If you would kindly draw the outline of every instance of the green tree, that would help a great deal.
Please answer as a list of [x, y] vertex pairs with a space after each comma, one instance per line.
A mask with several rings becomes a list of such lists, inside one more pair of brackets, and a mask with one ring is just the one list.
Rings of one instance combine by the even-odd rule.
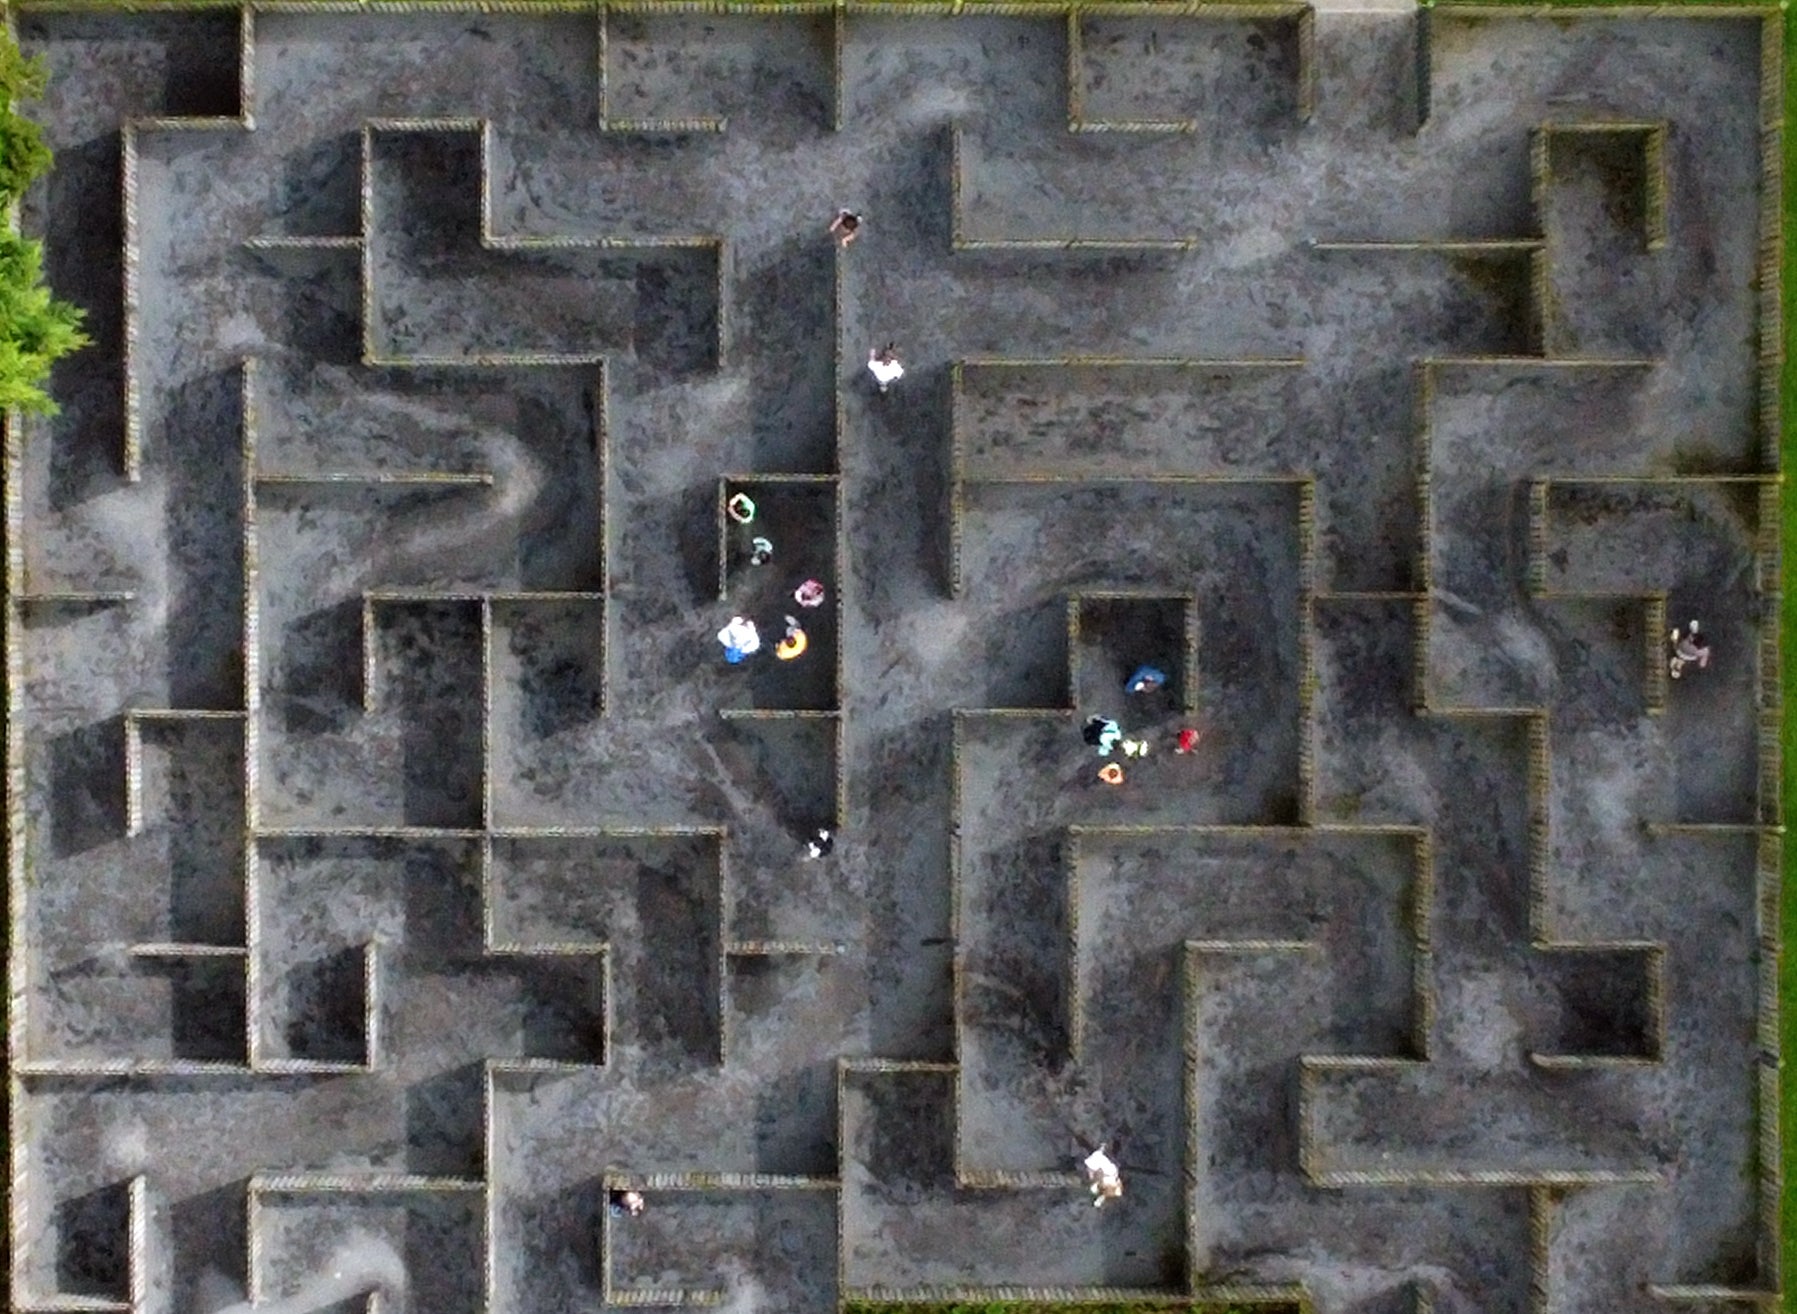
[[16, 111], [18, 101], [42, 97], [47, 77], [40, 62], [28, 59], [10, 37], [0, 36], [0, 93], [4, 93], [7, 108], [0, 118], [0, 196], [9, 206], [22, 195], [31, 182], [48, 170], [52, 162], [52, 153], [43, 141], [41, 130], [37, 124]]
[[[83, 311], [54, 299], [42, 280], [42, 245], [0, 227], [0, 407], [52, 414], [57, 408], [41, 387], [57, 359], [89, 343], [81, 328]], [[11, 38], [0, 33], [0, 178], [0, 206], [10, 212], [28, 187], [50, 167], [53, 158], [37, 124], [17, 112], [17, 102], [43, 95], [46, 75], [40, 62], [26, 58]]]
[[0, 408], [15, 408], [42, 413], [53, 413], [56, 407], [40, 387], [56, 360], [88, 342], [80, 327], [83, 313], [76, 307], [53, 300], [50, 289], [41, 283], [41, 244], [22, 238], [8, 230], [0, 229]]

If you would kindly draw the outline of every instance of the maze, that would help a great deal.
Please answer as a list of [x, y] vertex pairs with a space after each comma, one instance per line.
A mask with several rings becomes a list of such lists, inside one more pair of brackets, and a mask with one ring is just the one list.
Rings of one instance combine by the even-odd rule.
[[[61, 414], [5, 430], [11, 1309], [53, 1312], [425, 1314], [705, 1306], [799, 1314], [868, 1301], [1190, 1299], [1363, 1314], [1735, 1309], [1778, 1301], [1777, 881], [1781, 854], [1778, 473], [1783, 20], [1777, 7], [1327, 10], [1282, 3], [1121, 5], [240, 3], [104, 9], [27, 0], [7, 22], [52, 75], [40, 113], [58, 160], [19, 216], [96, 339], [52, 379]], [[711, 636], [735, 612], [773, 632], [800, 579], [826, 585], [802, 659], [725, 665]], [[1157, 744], [1111, 789], [1077, 731], [1098, 712]], [[1125, 1198], [1094, 1211], [1078, 1160], [1104, 1140], [1123, 1164]], [[1671, 681], [1666, 632], [1697, 616], [1716, 660]], [[908, 374], [879, 396], [862, 362], [891, 340]], [[1143, 661], [1170, 672], [1164, 690], [1125, 698], [1123, 675]], [[839, 205], [868, 217], [846, 249], [823, 231]], [[833, 855], [800, 860], [817, 826], [839, 831]]]

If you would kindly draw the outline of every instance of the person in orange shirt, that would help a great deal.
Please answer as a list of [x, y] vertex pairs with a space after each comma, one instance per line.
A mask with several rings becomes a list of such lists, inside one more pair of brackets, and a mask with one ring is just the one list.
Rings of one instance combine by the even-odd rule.
[[795, 617], [785, 616], [786, 628], [785, 635], [775, 648], [775, 655], [778, 660], [789, 661], [801, 656], [808, 648], [808, 638]]

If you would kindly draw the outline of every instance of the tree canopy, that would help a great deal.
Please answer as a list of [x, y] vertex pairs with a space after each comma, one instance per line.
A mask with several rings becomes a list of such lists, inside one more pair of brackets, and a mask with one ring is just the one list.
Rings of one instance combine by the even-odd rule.
[[[87, 344], [88, 338], [81, 330], [82, 310], [54, 299], [42, 279], [42, 244], [21, 237], [8, 226], [0, 226], [0, 407], [50, 414], [57, 409], [42, 387], [55, 360]], [[46, 77], [40, 62], [26, 58], [10, 37], [0, 33], [0, 205], [11, 211], [30, 184], [48, 170], [53, 159], [37, 125], [17, 111], [18, 101], [42, 96]]]

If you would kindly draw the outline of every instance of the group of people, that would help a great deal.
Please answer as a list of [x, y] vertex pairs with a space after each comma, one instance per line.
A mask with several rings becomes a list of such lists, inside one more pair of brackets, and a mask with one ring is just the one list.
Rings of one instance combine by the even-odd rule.
[[[896, 343], [890, 341], [882, 347], [869, 350], [868, 368], [880, 393], [885, 394], [891, 385], [903, 377], [905, 370], [898, 357]], [[839, 209], [828, 229], [829, 233], [835, 236], [840, 246], [845, 248], [856, 240], [864, 225], [862, 215], [847, 209]]]
[[[1087, 745], [1094, 747], [1100, 757], [1109, 758], [1114, 750], [1127, 758], [1144, 758], [1149, 755], [1152, 745], [1148, 738], [1127, 736], [1115, 719], [1095, 714], [1087, 719], [1082, 727], [1082, 738]], [[1150, 693], [1165, 687], [1168, 677], [1164, 671], [1151, 665], [1141, 665], [1124, 681], [1126, 694]], [[1174, 752], [1187, 755], [1195, 751], [1200, 740], [1200, 732], [1194, 727], [1181, 727], [1174, 737]], [[1123, 785], [1126, 778], [1124, 768], [1118, 762], [1108, 762], [1098, 770], [1098, 781], [1113, 786]]]
[[[759, 629], [754, 619], [734, 614], [716, 636], [723, 649], [726, 662], [732, 665], [741, 664], [763, 647]], [[810, 641], [798, 617], [788, 614], [783, 616], [785, 631], [773, 650], [776, 660], [789, 661], [804, 655]], [[753, 523], [757, 514], [756, 503], [746, 494], [739, 492], [728, 499], [725, 505], [726, 515], [737, 524], [746, 526]], [[822, 605], [826, 597], [825, 585], [815, 579], [805, 579], [793, 592], [793, 600], [800, 608], [815, 608]], [[774, 558], [774, 545], [769, 538], [758, 534], [750, 542], [749, 563], [758, 567], [768, 564]]]
[[[733, 665], [741, 664], [762, 649], [762, 642], [759, 629], [753, 619], [734, 614], [715, 638], [723, 646], [726, 663]], [[775, 659], [783, 661], [793, 660], [804, 654], [808, 647], [808, 636], [798, 619], [791, 615], [784, 615], [785, 631], [773, 648]]]
[[[761, 649], [762, 641], [758, 627], [752, 619], [734, 615], [717, 635], [728, 663], [738, 665]], [[882, 394], [906, 372], [897, 354], [897, 343], [889, 342], [882, 347], [869, 350], [868, 368]], [[784, 633], [773, 649], [778, 660], [794, 660], [805, 652], [809, 641], [800, 619], [786, 614]], [[864, 225], [861, 214], [841, 208], [827, 229], [844, 249], [855, 241]], [[756, 503], [745, 493], [738, 492], [727, 501], [725, 511], [737, 524], [747, 525], [755, 521]], [[793, 596], [799, 607], [818, 607], [824, 600], [824, 586], [818, 581], [810, 578], [798, 586]], [[772, 539], [760, 534], [750, 540], [749, 564], [760, 567], [772, 561], [776, 550]]]
[[[716, 635], [728, 663], [739, 664], [762, 649], [762, 638], [754, 619], [734, 616]], [[897, 354], [897, 343], [890, 342], [869, 352], [868, 368], [882, 394], [906, 372]], [[784, 633], [773, 649], [776, 660], [794, 660], [808, 648], [808, 637], [800, 620], [793, 615], [784, 615]], [[865, 224], [860, 213], [841, 208], [827, 229], [844, 249], [856, 240]], [[746, 493], [738, 492], [726, 501], [726, 512], [737, 524], [750, 525], [756, 517], [756, 504]], [[794, 591], [794, 601], [802, 608], [818, 607], [824, 600], [824, 586], [815, 579], [807, 579]], [[750, 539], [749, 564], [760, 567], [772, 561], [775, 553], [774, 541], [762, 534]]]

